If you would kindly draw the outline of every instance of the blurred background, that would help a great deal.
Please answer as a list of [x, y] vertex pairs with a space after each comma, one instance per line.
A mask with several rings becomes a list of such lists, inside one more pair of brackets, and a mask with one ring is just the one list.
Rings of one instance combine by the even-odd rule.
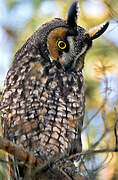
[[[118, 0], [79, 0], [80, 8], [81, 12], [78, 20], [78, 24], [88, 30], [93, 27], [108, 20], [111, 22], [106, 32], [99, 38], [94, 41], [92, 49], [88, 53], [85, 60], [84, 76], [85, 78], [86, 100], [86, 114], [82, 134], [83, 146], [83, 150], [92, 149], [110, 149], [116, 147], [116, 138], [114, 132], [114, 125], [116, 124], [118, 117]], [[66, 18], [68, 8], [73, 1], [71, 0], [67, 0], [63, 1], [59, 0], [0, 0], [0, 93], [2, 93], [2, 88], [6, 74], [13, 60], [14, 55], [16, 52], [40, 25], [51, 19], [55, 17], [59, 17]], [[83, 169], [84, 169], [84, 174], [88, 176], [92, 180], [118, 180], [118, 153], [105, 153], [93, 154], [87, 157], [86, 158]], [[1, 164], [0, 168], [2, 168]]]

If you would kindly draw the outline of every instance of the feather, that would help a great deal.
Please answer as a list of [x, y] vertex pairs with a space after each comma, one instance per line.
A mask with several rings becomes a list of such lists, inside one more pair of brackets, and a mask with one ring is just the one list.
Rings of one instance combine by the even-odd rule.
[[69, 9], [68, 13], [67, 22], [67, 23], [70, 27], [75, 28], [77, 25], [77, 20], [79, 13], [80, 9], [79, 11], [80, 7], [79, 9], [79, 4], [76, 0], [75, 2], [73, 2]]

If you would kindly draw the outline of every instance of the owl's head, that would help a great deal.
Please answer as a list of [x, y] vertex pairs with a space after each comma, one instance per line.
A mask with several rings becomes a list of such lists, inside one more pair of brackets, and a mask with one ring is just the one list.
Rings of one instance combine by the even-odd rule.
[[107, 28], [110, 22], [106, 22], [94, 28], [89, 31], [86, 30], [80, 26], [77, 25], [78, 12], [79, 10], [77, 1], [76, 1], [74, 2], [73, 2], [68, 12], [67, 20], [59, 19], [61, 18], [56, 18], [51, 21], [44, 24], [38, 29], [30, 39], [31, 49], [34, 47], [32, 46], [36, 47], [37, 50], [43, 58], [46, 61], [56, 65], [58, 69], [62, 70], [67, 71], [81, 70], [83, 67], [85, 55], [87, 51], [92, 45], [92, 41], [100, 36], [104, 33]]

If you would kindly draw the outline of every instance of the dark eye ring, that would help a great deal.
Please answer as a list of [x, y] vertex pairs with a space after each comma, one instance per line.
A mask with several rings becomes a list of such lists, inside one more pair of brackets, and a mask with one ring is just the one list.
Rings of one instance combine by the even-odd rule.
[[61, 40], [60, 39], [57, 43], [58, 47], [62, 50], [64, 50], [67, 46], [65, 42]]

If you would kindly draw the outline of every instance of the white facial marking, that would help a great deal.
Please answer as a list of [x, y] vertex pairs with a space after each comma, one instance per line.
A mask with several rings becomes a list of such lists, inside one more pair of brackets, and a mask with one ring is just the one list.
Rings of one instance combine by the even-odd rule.
[[68, 43], [69, 41], [69, 52], [63, 52], [62, 61], [64, 65], [68, 64], [74, 57], [74, 53], [75, 55], [74, 50], [74, 45], [73, 41], [74, 41], [72, 37], [70, 35], [68, 38], [67, 36]]
[[85, 45], [82, 49], [80, 53], [77, 55], [76, 60], [79, 58], [81, 58], [79, 57], [85, 53], [87, 49], [87, 45]]

